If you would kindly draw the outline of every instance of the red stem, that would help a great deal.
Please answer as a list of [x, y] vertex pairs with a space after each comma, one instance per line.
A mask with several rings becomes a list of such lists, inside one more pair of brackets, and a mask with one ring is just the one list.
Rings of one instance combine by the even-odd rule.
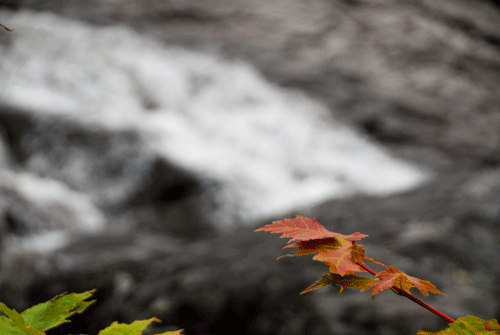
[[[455, 321], [455, 320], [439, 311], [422, 301], [411, 294], [401, 289], [394, 286], [390, 288], [393, 291], [397, 294], [405, 297], [411, 300], [432, 312], [433, 313], [444, 319], [450, 323], [456, 322]], [[369, 268], [364, 264], [360, 263], [357, 263], [358, 265], [376, 277], [377, 273]]]

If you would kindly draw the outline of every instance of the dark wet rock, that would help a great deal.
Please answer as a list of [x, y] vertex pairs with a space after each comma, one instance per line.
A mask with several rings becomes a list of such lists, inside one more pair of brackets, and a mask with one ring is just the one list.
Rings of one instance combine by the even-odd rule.
[[4, 0], [0, 1], [0, 7], [2, 7], [12, 9], [19, 9], [20, 5], [21, 5], [21, 1], [17, 0]]
[[135, 225], [145, 229], [169, 232], [190, 237], [211, 234], [212, 229], [204, 211], [203, 197], [199, 178], [152, 153], [138, 134], [131, 131], [112, 130], [98, 125], [74, 121], [61, 116], [38, 116], [34, 113], [4, 105], [0, 107], [0, 123], [5, 141], [5, 150], [13, 165], [32, 172], [38, 176], [59, 181], [70, 188], [88, 195], [93, 203], [104, 212], [111, 225], [122, 226], [123, 230]]
[[28, 172], [18, 172], [10, 171], [4, 168], [0, 170], [0, 242], [1, 246], [8, 249], [13, 248], [33, 252], [46, 252], [65, 245], [71, 235], [78, 235], [95, 234], [104, 230], [106, 226], [106, 219], [104, 214], [92, 201], [88, 195], [71, 189], [66, 185], [58, 181], [42, 178], [35, 174]]
[[195, 176], [158, 157], [152, 165], [149, 177], [124, 205], [130, 207], [126, 211], [131, 214], [135, 223], [140, 227], [157, 231], [164, 231], [189, 237], [202, 236], [207, 237], [214, 233], [208, 213], [205, 209], [208, 205], [204, 194], [204, 190]]
[[[500, 317], [499, 173], [500, 153], [500, 11], [497, 1], [377, 1], [278, 1], [274, 2], [242, 1], [53, 1], [1, 1], [2, 5], [52, 11], [68, 17], [100, 24], [126, 23], [141, 32], [172, 44], [219, 53], [226, 57], [248, 60], [276, 84], [300, 89], [329, 105], [335, 116], [385, 146], [390, 153], [436, 171], [434, 179], [416, 190], [386, 197], [357, 196], [349, 199], [333, 200], [297, 214], [315, 216], [328, 228], [345, 234], [357, 231], [370, 235], [365, 244], [367, 255], [434, 283], [448, 296], [430, 297], [431, 304], [454, 318], [471, 314], [487, 319]], [[82, 291], [97, 287], [98, 304], [60, 332], [96, 331], [115, 320], [125, 322], [157, 315], [164, 324], [186, 328], [187, 333], [244, 334], [414, 334], [417, 329], [442, 329], [446, 323], [418, 306], [386, 291], [372, 301], [367, 293], [344, 291], [340, 296], [334, 288], [303, 295], [297, 294], [327, 271], [323, 265], [306, 257], [275, 261], [285, 240], [244, 229], [221, 238], [182, 242], [163, 234], [131, 233], [121, 236], [74, 238], [72, 246], [49, 255], [3, 253], [0, 300], [20, 309], [66, 291]], [[198, 220], [198, 180], [141, 151], [134, 134], [86, 133], [80, 125], [56, 127], [55, 137], [44, 137], [54, 121], [36, 126], [29, 117], [1, 112], [3, 133], [15, 163], [68, 183], [74, 188], [104, 197], [109, 194], [125, 181], [133, 191], [122, 193], [117, 204], [130, 206], [130, 215], [112, 214], [153, 228], [168, 221], [175, 230]], [[63, 175], [70, 166], [60, 142], [76, 148], [88, 141], [99, 171], [108, 171], [108, 180], [98, 174], [87, 181]], [[21, 145], [29, 132], [42, 139], [31, 151]], [[0, 223], [4, 231], [21, 225], [12, 213]], [[135, 178], [124, 180], [123, 166], [137, 166]], [[121, 154], [108, 161], [109, 150], [118, 150]], [[108, 143], [108, 151], [96, 143]], [[67, 130], [80, 135], [72, 139]]]
[[0, 122], [3, 126], [6, 137], [12, 155], [18, 164], [41, 175], [60, 180], [77, 190], [89, 193], [100, 203], [104, 205], [119, 203], [127, 200], [134, 193], [135, 189], [142, 185], [147, 177], [155, 156], [145, 151], [138, 135], [132, 132], [110, 130], [94, 125], [87, 125], [73, 121], [63, 116], [39, 116], [35, 113], [15, 109], [8, 106], [3, 106], [0, 113]]

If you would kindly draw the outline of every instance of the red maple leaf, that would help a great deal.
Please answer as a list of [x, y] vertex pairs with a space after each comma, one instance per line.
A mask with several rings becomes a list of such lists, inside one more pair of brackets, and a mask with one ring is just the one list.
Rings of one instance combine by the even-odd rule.
[[352, 242], [368, 236], [357, 232], [350, 235], [344, 235], [332, 232], [323, 227], [315, 218], [311, 219], [300, 215], [297, 215], [295, 219], [288, 219], [277, 221], [273, 221], [273, 223], [265, 226], [254, 231], [268, 231], [272, 233], [282, 233], [281, 238], [291, 238], [288, 243], [295, 241], [304, 241], [318, 239], [323, 239], [331, 237], [335, 238], [340, 237]]
[[287, 256], [295, 256], [318, 253], [313, 259], [321, 261], [328, 265], [332, 273], [339, 273], [340, 275], [353, 274], [356, 272], [366, 272], [355, 263], [361, 262], [364, 257], [364, 251], [361, 245], [356, 245], [355, 241], [359, 240], [367, 236], [358, 232], [349, 235], [345, 235], [329, 231], [320, 224], [315, 218], [310, 219], [303, 216], [297, 215], [295, 219], [288, 219], [276, 221], [255, 231], [269, 231], [273, 233], [282, 233], [281, 238], [291, 238], [288, 243], [284, 248], [297, 248], [300, 250], [293, 255], [284, 255]]
[[372, 297], [383, 290], [394, 287], [398, 288], [410, 294], [410, 288], [415, 287], [420, 291], [423, 295], [428, 296], [428, 292], [439, 294], [443, 294], [432, 284], [428, 281], [425, 281], [408, 275], [396, 268], [392, 266], [383, 271], [380, 272], [375, 276], [381, 280], [377, 282], [373, 285], [372, 293]]

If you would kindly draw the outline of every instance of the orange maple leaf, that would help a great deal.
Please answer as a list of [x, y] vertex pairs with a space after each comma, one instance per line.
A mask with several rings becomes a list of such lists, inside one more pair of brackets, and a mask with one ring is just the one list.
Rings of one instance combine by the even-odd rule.
[[313, 257], [313, 260], [317, 260], [326, 263], [330, 268], [330, 272], [338, 274], [342, 276], [350, 274], [354, 274], [357, 272], [367, 272], [357, 264], [358, 260], [354, 258], [359, 258], [359, 254], [353, 254], [353, 247], [355, 251], [356, 249], [363, 246], [353, 245], [346, 248], [340, 248], [332, 250], [325, 251], [320, 253]]
[[439, 294], [443, 294], [432, 284], [428, 281], [425, 281], [408, 275], [396, 268], [391, 266], [385, 270], [378, 273], [378, 274], [375, 276], [381, 280], [373, 285], [372, 296], [374, 296], [378, 293], [388, 288], [395, 287], [400, 289], [410, 294], [410, 288], [415, 287], [420, 291], [423, 295], [428, 296], [428, 292]]

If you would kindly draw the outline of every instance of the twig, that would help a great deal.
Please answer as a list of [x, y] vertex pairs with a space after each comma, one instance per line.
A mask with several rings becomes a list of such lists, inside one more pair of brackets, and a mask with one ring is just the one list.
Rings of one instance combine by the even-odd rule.
[[13, 31], [13, 29], [11, 29], [2, 24], [0, 24], [0, 26], [4, 28], [5, 30], [9, 31]]

